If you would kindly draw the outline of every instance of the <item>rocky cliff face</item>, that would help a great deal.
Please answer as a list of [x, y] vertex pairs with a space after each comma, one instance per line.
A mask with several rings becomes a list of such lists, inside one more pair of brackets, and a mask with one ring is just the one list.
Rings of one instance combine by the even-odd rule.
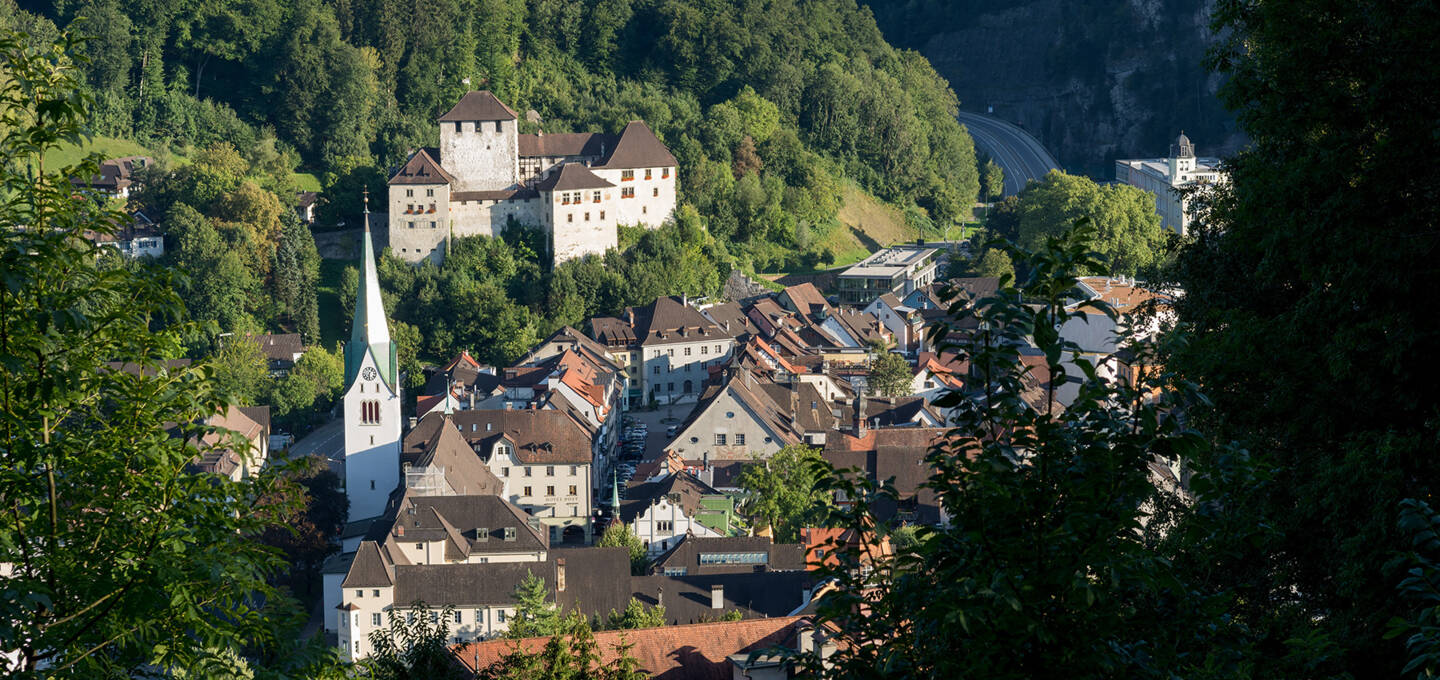
[[1221, 80], [1206, 70], [1202, 62], [1213, 39], [1209, 25], [1210, 0], [932, 0], [867, 0], [891, 43], [918, 50], [948, 79], [965, 109], [982, 113], [992, 106], [995, 114], [1018, 124], [1035, 134], [1066, 168], [1102, 179], [1112, 179], [1114, 158], [1163, 156], [1182, 128], [1196, 144], [1199, 155], [1225, 155], [1244, 144], [1232, 117], [1214, 96]]

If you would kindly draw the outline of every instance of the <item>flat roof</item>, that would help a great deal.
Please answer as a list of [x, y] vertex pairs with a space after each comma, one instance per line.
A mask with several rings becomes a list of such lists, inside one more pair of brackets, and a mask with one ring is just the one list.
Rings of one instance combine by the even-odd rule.
[[[1162, 178], [1169, 179], [1169, 168], [1168, 159], [1162, 158], [1152, 158], [1150, 159], [1117, 159], [1116, 163], [1125, 165], [1133, 169], [1141, 170]], [[1195, 158], [1195, 169], [1189, 172], [1220, 172], [1220, 158]]]
[[910, 267], [920, 263], [935, 253], [938, 249], [921, 247], [893, 247], [876, 252], [838, 275], [842, 278], [876, 278], [883, 277], [890, 278], [903, 273]]

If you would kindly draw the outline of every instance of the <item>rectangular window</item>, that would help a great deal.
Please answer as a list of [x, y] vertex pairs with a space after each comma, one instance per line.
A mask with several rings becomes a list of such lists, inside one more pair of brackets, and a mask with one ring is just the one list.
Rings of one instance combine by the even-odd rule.
[[413, 213], [414, 211], [414, 205], [412, 204], [407, 204], [406, 211], [406, 213]]
[[594, 191], [592, 195], [592, 203], [601, 203], [601, 191]]
[[462, 123], [457, 120], [454, 124], [454, 130], [457, 134], [462, 132]]
[[431, 220], [430, 224], [430, 228], [433, 229], [437, 228], [437, 222]]
[[567, 223], [573, 223], [573, 217], [574, 217], [573, 213], [567, 215]]
[[355, 592], [355, 597], [358, 598], [363, 598], [363, 590], [358, 588]]
[[667, 354], [670, 358], [675, 356], [674, 350], [672, 347], [671, 349], [667, 349]]
[[590, 221], [591, 217], [590, 218], [591, 213], [587, 211], [587, 212], [584, 213], [584, 221]]
[[427, 189], [426, 192], [427, 197], [433, 197], [434, 195], [434, 190], [432, 189]]
[[601, 221], [605, 220], [605, 216], [606, 214], [604, 210], [601, 210], [599, 214], [599, 218]]
[[424, 543], [416, 543], [414, 548], [418, 551], [423, 551], [424, 547]]
[[674, 392], [674, 384], [672, 381], [671, 383], [667, 383], [667, 391], [670, 392]]
[[723, 446], [727, 444], [727, 435], [725, 434], [717, 433], [715, 436], [715, 445], [719, 446]]
[[685, 347], [683, 350], [683, 355], [686, 356], [691, 356], [693, 350], [689, 347]]
[[413, 189], [407, 189], [406, 192], [406, 197], [413, 197], [414, 193]]
[[371, 624], [374, 626], [378, 626], [382, 625], [382, 615], [379, 613], [372, 613], [371, 620]]
[[668, 167], [662, 169], [662, 179], [668, 179], [670, 174], [670, 170]]
[[737, 446], [745, 446], [745, 434], [741, 433], [736, 433], [734, 439], [734, 444]]
[[669, 520], [660, 520], [656, 522], [656, 531], [659, 532], [664, 533], [673, 531], [673, 523]]
[[654, 188], [653, 191], [652, 196], [654, 197], [658, 197], [658, 188]]
[[528, 486], [524, 486], [522, 492], [522, 496], [532, 496], [532, 487]]
[[508, 467], [502, 467], [501, 469], [502, 475], [500, 476], [505, 477], [509, 478], [508, 477], [510, 472], [510, 468]]
[[373, 589], [372, 592], [372, 596], [377, 598], [381, 595], [379, 589]]
[[476, 624], [483, 624], [484, 618], [484, 609], [478, 609], [474, 611], [474, 620]]
[[554, 466], [547, 466], [546, 469], [546, 475], [549, 476], [554, 476], [555, 472], [554, 471]]
[[456, 610], [453, 614], [453, 619], [454, 623], [458, 624], [462, 623], [462, 612]]
[[634, 170], [623, 170], [621, 176], [621, 181], [634, 181]]
[[578, 466], [572, 465], [571, 467], [570, 465], [570, 470], [569, 475], [573, 476], [578, 474]]
[[502, 121], [495, 121], [495, 132], [499, 133], [502, 132]]
[[505, 610], [499, 610], [496, 617], [497, 623], [505, 623], [507, 614]]
[[708, 354], [708, 346], [701, 346], [700, 349], [700, 353], [703, 355]]
[[524, 477], [528, 477], [532, 476], [532, 468], [529, 466], [524, 466]]
[[652, 178], [652, 170], [647, 168], [646, 170], [645, 168], [645, 179], [647, 180], [651, 180]]
[[662, 573], [666, 576], [686, 576], [688, 573], [688, 568], [684, 567], [665, 567]]
[[574, 496], [578, 495], [577, 486], [575, 485], [570, 485], [569, 488], [568, 495]]
[[555, 488], [552, 484], [552, 486], [546, 486], [546, 496], [555, 496]]
[[717, 344], [716, 346], [715, 344], [715, 352], [718, 356], [718, 354], [722, 354], [722, 346]]
[[439, 612], [435, 611], [430, 611], [430, 620], [432, 625], [439, 623]]
[[700, 553], [698, 561], [700, 565], [766, 564], [767, 564], [769, 555], [765, 552], [741, 553]]

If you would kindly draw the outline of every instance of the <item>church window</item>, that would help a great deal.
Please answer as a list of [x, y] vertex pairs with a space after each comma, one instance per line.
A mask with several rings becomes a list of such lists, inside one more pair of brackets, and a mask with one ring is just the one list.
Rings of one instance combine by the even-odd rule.
[[380, 423], [380, 405], [378, 401], [372, 400], [368, 400], [361, 403], [362, 410], [361, 417], [362, 424], [372, 425]]
[[647, 168], [646, 170], [645, 168], [645, 179], [647, 180], [651, 180], [652, 178], [652, 170]]
[[601, 202], [601, 191], [594, 191], [593, 194], [592, 202], [597, 203]]
[[623, 170], [621, 174], [621, 181], [634, 181], [634, 170]]

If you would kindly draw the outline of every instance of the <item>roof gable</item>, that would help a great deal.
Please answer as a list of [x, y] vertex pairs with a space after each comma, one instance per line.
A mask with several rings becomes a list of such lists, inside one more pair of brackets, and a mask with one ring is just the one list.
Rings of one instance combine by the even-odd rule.
[[439, 117], [438, 122], [477, 121], [493, 121], [514, 120], [518, 118], [517, 114], [489, 91], [472, 91], [465, 94], [450, 111]]
[[420, 149], [412, 155], [408, 161], [389, 180], [389, 185], [436, 185], [449, 184], [455, 181], [453, 176], [449, 173], [424, 149]]
[[615, 145], [615, 149], [606, 160], [602, 167], [609, 169], [620, 169], [677, 166], [677, 161], [667, 148], [643, 121], [631, 121], [625, 128]]
[[566, 163], [557, 171], [551, 173], [534, 186], [538, 191], [547, 192], [571, 190], [607, 188], [614, 187], [612, 183], [597, 176], [581, 163]]

